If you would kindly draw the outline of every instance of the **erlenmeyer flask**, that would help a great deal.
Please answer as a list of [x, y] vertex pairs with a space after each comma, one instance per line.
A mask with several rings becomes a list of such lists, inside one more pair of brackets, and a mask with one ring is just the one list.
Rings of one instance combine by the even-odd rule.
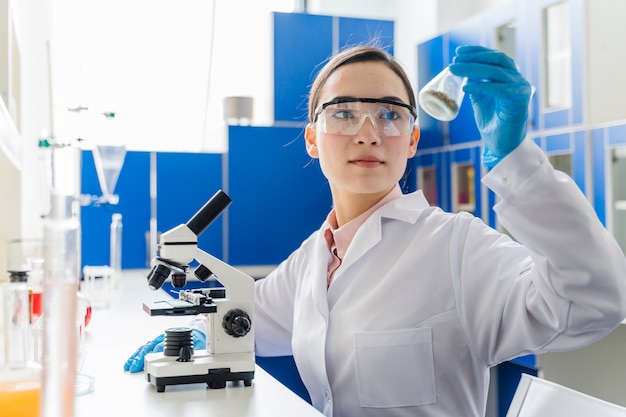
[[422, 109], [433, 118], [443, 121], [450, 121], [457, 117], [461, 105], [464, 97], [463, 87], [468, 79], [457, 76], [451, 73], [448, 66], [421, 89], [418, 95], [419, 104]]

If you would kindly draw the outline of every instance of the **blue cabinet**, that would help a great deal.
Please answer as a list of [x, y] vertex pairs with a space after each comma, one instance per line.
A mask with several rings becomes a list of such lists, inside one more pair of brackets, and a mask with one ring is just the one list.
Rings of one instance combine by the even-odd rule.
[[311, 159], [306, 152], [302, 128], [229, 126], [228, 181], [228, 191], [233, 201], [229, 209], [229, 263], [239, 266], [276, 265], [286, 258], [310, 233], [319, 228], [332, 206], [329, 187], [316, 160]]
[[[150, 155], [146, 152], [127, 152], [123, 167], [120, 173], [115, 192], [119, 197], [118, 205], [87, 206], [81, 208], [82, 242], [82, 265], [109, 265], [110, 259], [110, 231], [111, 217], [113, 213], [121, 213], [123, 225], [122, 240], [122, 268], [147, 268], [147, 245], [146, 234], [149, 230], [150, 216]], [[81, 177], [82, 193], [100, 197], [101, 192], [91, 151], [83, 151]]]
[[366, 43], [374, 43], [384, 47], [393, 55], [394, 21], [364, 19], [293, 13], [278, 13], [274, 14], [274, 121], [279, 122], [306, 122], [309, 91], [315, 77], [325, 62], [336, 52], [350, 45]]
[[[151, 212], [150, 183], [150, 153], [129, 151], [126, 155], [123, 168], [120, 173], [115, 192], [119, 197], [118, 205], [89, 206], [81, 208], [82, 240], [82, 265], [109, 265], [110, 226], [112, 213], [121, 213], [123, 225], [122, 240], [122, 269], [137, 269], [148, 268], [150, 264], [149, 237]], [[156, 153], [157, 195], [157, 226], [159, 232], [164, 232], [177, 225], [185, 222], [211, 197], [214, 192], [222, 187], [222, 154], [166, 153]], [[99, 196], [101, 193], [91, 152], [87, 151], [83, 153], [82, 182], [82, 193]], [[222, 238], [221, 217], [199, 237], [199, 246], [218, 257], [222, 256]]]

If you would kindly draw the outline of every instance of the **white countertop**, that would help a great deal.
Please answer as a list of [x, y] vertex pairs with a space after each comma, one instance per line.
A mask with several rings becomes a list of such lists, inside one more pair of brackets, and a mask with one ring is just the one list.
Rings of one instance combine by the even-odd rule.
[[246, 388], [243, 383], [229, 383], [225, 389], [211, 389], [205, 384], [168, 385], [165, 392], [158, 393], [155, 386], [147, 382], [143, 373], [131, 374], [123, 371], [123, 363], [137, 348], [170, 327], [188, 324], [192, 317], [150, 317], [142, 308], [144, 302], [163, 300], [168, 296], [162, 291], [149, 291], [146, 280], [147, 271], [141, 270], [124, 271], [120, 288], [112, 292], [110, 307], [103, 309], [94, 309], [91, 321], [85, 332], [86, 354], [79, 373], [94, 376], [94, 390], [76, 398], [75, 417], [144, 416], [183, 416], [187, 417], [200, 416], [260, 416], [275, 417], [279, 416], [318, 417], [323, 415], [280, 383], [257, 365], [252, 386]]

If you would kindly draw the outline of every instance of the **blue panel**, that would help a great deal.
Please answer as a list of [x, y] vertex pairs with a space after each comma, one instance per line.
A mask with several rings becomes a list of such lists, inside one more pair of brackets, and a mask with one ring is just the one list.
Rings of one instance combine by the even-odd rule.
[[522, 356], [511, 360], [513, 363], [531, 368], [536, 368], [537, 365], [536, 360], [536, 355], [529, 354], [529, 355]]
[[544, 128], [548, 129], [567, 126], [569, 125], [569, 110], [560, 110], [556, 111], [551, 111], [543, 114], [544, 120]]
[[536, 368], [527, 366], [524, 364], [516, 363], [511, 361], [509, 362], [505, 362], [497, 366], [497, 376], [498, 386], [497, 393], [498, 415], [502, 417], [506, 415], [522, 374], [526, 373], [537, 377], [538, 373]]
[[481, 147], [475, 147], [470, 149], [472, 153], [471, 158], [473, 162], [474, 172], [474, 186], [475, 194], [474, 198], [475, 204], [475, 210], [474, 214], [478, 217], [482, 217], [482, 203], [481, 192], [482, 188], [481, 177], [482, 169], [481, 160]]
[[264, 357], [256, 356], [256, 363], [276, 379], [307, 402], [311, 403], [310, 397], [301, 379], [294, 360], [292, 356]]
[[488, 212], [488, 216], [487, 223], [490, 226], [495, 229], [497, 225], [497, 217], [495, 212], [493, 208], [497, 201], [497, 199], [496, 195], [492, 190], [488, 190], [487, 197], [487, 203], [489, 208]]
[[452, 155], [452, 162], [455, 163], [467, 163], [472, 161], [472, 149], [470, 148], [465, 148], [461, 149], [453, 150]]
[[626, 124], [619, 125], [608, 127], [608, 144], [612, 146], [626, 145]]
[[298, 128], [231, 126], [229, 130], [229, 193], [233, 201], [229, 213], [229, 262], [234, 265], [275, 265], [283, 260], [324, 221], [332, 205], [329, 187], [316, 160], [312, 161], [305, 151], [303, 130]]
[[393, 43], [394, 39], [394, 22], [392, 21], [341, 17], [339, 20], [339, 44], [338, 46], [340, 50], [347, 46], [359, 44], [371, 44], [385, 48], [392, 56], [394, 53]]
[[545, 137], [546, 148], [545, 151], [549, 153], [550, 152], [571, 152], [571, 137], [569, 133], [562, 134]]
[[593, 183], [594, 190], [593, 197], [594, 208], [601, 222], [606, 226], [606, 203], [605, 180], [605, 165], [606, 157], [605, 134], [604, 129], [595, 129], [591, 131], [592, 139], [592, 149]]
[[399, 183], [404, 194], [410, 193], [417, 190], [417, 167], [415, 158], [412, 158], [407, 161], [407, 166], [404, 174]]
[[[442, 35], [418, 45], [417, 51], [418, 57], [417, 61], [418, 75], [418, 90], [439, 73], [448, 62], [446, 57], [444, 60], [443, 49], [444, 40]], [[418, 118], [418, 122], [421, 132], [421, 137], [419, 145], [422, 148], [428, 148], [443, 146], [443, 137], [441, 127], [441, 123], [428, 115], [420, 108]]]
[[[164, 232], [176, 226], [187, 222], [222, 186], [222, 154], [198, 153], [157, 153], [157, 228], [159, 232]], [[198, 244], [199, 248], [218, 258], [223, 259], [222, 231], [223, 215], [217, 218], [198, 238]]]
[[290, 13], [274, 13], [274, 120], [281, 121], [306, 121], [309, 89], [317, 72], [321, 68], [320, 64], [332, 55], [332, 17], [306, 14]]
[[421, 167], [426, 167], [433, 166], [435, 163], [435, 154], [423, 154], [425, 155], [420, 155], [415, 158], [417, 161], [417, 165]]
[[439, 206], [445, 211], [451, 211], [451, 192], [450, 169], [450, 152], [443, 151], [438, 154], [440, 159], [436, 167], [437, 178], [438, 178], [437, 184], [439, 192], [438, 195]]
[[[120, 173], [116, 187], [115, 192], [119, 197], [119, 201], [117, 205], [90, 206], [81, 208], [82, 244], [82, 266], [88, 265], [93, 266], [110, 264], [110, 231], [111, 217], [114, 212], [122, 214], [123, 229], [122, 234], [122, 268], [127, 269], [146, 268], [146, 241], [145, 234], [149, 229], [150, 208], [149, 191], [149, 154], [145, 152], [127, 152], [123, 167]], [[101, 192], [96, 173], [92, 153], [88, 151], [82, 153], [83, 160], [81, 176], [82, 180], [82, 193], [96, 196], [100, 196]]]
[[[457, 144], [479, 140], [481, 137], [475, 122], [474, 115], [470, 99], [468, 95], [466, 95], [460, 108], [457, 118], [449, 123], [450, 144]], [[464, 45], [476, 45], [480, 44], [482, 27], [485, 24], [479, 19], [472, 19], [467, 21], [461, 26], [455, 27], [455, 29], [449, 33], [449, 41], [447, 63], [452, 62], [457, 47]]]
[[443, 146], [443, 135], [442, 130], [436, 128], [424, 130], [420, 121], [420, 139], [418, 145], [418, 149], [427, 149], [438, 148]]
[[586, 163], [586, 141], [585, 132], [575, 132], [574, 137], [574, 151], [572, 155], [572, 177], [581, 190], [586, 194], [586, 190], [585, 179], [586, 171], [585, 167]]

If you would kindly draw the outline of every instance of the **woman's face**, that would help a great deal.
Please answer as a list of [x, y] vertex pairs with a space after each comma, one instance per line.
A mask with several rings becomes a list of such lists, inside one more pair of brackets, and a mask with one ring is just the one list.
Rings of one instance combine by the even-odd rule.
[[[385, 137], [377, 132], [372, 118], [366, 116], [357, 132], [350, 136], [322, 132], [319, 119], [314, 125], [308, 125], [305, 134], [307, 149], [310, 156], [319, 159], [323, 173], [329, 181], [334, 198], [340, 197], [339, 192], [346, 196], [350, 194], [386, 194], [397, 184], [405, 171], [407, 159], [415, 155], [420, 131], [416, 126], [412, 131], [402, 135]], [[400, 77], [382, 62], [359, 62], [345, 65], [335, 70], [320, 91], [318, 105], [340, 98], [369, 98], [391, 100], [409, 104], [409, 96]]]

